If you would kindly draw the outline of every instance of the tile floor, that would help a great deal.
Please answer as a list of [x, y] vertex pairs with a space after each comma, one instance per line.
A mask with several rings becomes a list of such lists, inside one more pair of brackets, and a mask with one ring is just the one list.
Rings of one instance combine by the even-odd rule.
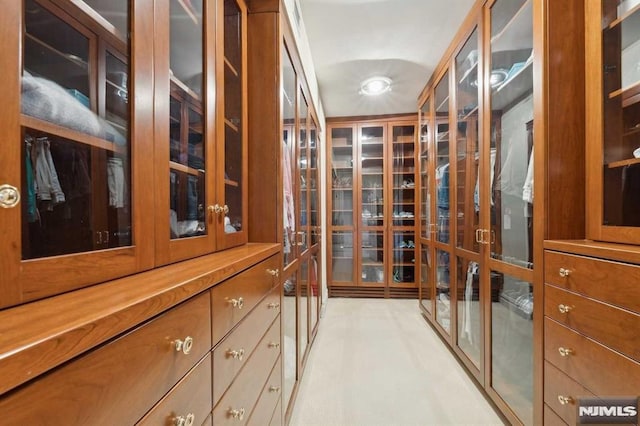
[[475, 425], [503, 425], [502, 421], [422, 316], [415, 300], [350, 299], [330, 298], [328, 302], [316, 339], [308, 359], [305, 374], [300, 386], [290, 426], [380, 426]]

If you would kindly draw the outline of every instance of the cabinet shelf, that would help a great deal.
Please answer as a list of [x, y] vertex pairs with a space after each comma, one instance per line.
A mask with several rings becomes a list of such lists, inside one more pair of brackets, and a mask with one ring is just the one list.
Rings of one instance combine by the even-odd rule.
[[449, 100], [449, 96], [447, 95], [443, 101], [436, 107], [436, 111], [441, 111], [444, 106], [446, 106]]
[[636, 127], [629, 130], [623, 133], [623, 137], [626, 137], [635, 135], [639, 133], [640, 133], [640, 123], [636, 125]]
[[239, 77], [239, 74], [237, 70], [225, 56], [224, 61], [225, 64], [235, 77]]
[[478, 112], [478, 106], [476, 105], [468, 112], [464, 115], [459, 118], [459, 121], [465, 121]]
[[195, 25], [199, 25], [198, 18], [195, 12], [190, 4], [190, 3], [185, 2], [185, 0], [177, 0], [178, 4], [182, 7], [185, 12]]
[[[609, 30], [618, 26], [624, 22], [629, 25], [628, 28], [638, 28], [638, 25], [640, 25], [640, 13], [636, 13], [640, 11], [640, 3], [623, 14], [611, 23], [608, 27]], [[622, 48], [627, 47], [623, 45]], [[625, 38], [623, 34], [623, 40]]]
[[169, 161], [169, 165], [170, 169], [183, 172], [188, 174], [197, 176], [201, 175], [205, 173], [205, 171], [200, 169], [195, 169], [179, 163], [173, 161]]
[[640, 101], [640, 81], [639, 81], [628, 86], [614, 91], [609, 93], [609, 99], [612, 99], [618, 96], [622, 95], [623, 99], [623, 107], [626, 107], [636, 102]]
[[201, 100], [200, 96], [197, 94], [183, 82], [173, 75], [173, 74], [170, 70], [170, 82], [172, 83], [180, 89], [187, 94], [195, 101], [199, 103]]
[[[514, 42], [518, 42], [522, 43], [531, 44], [531, 36], [533, 33], [532, 4], [532, 0], [527, 0], [505, 25], [501, 31], [491, 38], [492, 51], [512, 50]], [[533, 47], [531, 46], [520, 45], [519, 48]]]
[[239, 182], [233, 180], [227, 179], [225, 179], [225, 185], [229, 186], [238, 187], [239, 187]]
[[636, 164], [640, 164], [640, 158], [631, 158], [633, 159], [629, 159], [618, 161], [612, 162], [607, 164], [607, 168], [611, 169], [624, 167], [627, 166]]
[[32, 41], [36, 43], [40, 46], [69, 63], [74, 65], [80, 68], [84, 71], [88, 71], [88, 63], [75, 55], [69, 54], [62, 52], [54, 47], [34, 36], [28, 33], [25, 33], [25, 39]]
[[237, 126], [230, 121], [230, 119], [225, 118], [225, 125], [226, 125], [230, 128], [236, 132], [240, 131], [239, 130], [238, 126]]
[[533, 59], [531, 56], [522, 67], [499, 86], [492, 92], [492, 104], [491, 106], [493, 110], [501, 110], [511, 104], [514, 100], [518, 99], [523, 95], [533, 90], [533, 69], [532, 65]]
[[[473, 64], [473, 66], [468, 69], [459, 80], [459, 84], [463, 84], [465, 81], [470, 80], [473, 76], [477, 76], [477, 68], [478, 64], [477, 62]], [[468, 82], [471, 83], [471, 81]]]
[[113, 152], [122, 154], [126, 153], [126, 146], [116, 144], [107, 140], [93, 136], [46, 121], [23, 114], [21, 114], [20, 123], [22, 126], [47, 133], [87, 145]]

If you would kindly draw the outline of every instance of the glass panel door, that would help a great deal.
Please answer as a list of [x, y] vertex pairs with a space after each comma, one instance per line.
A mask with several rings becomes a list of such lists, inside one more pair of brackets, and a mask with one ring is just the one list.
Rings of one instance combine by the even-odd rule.
[[533, 189], [533, 20], [531, 0], [506, 1], [499, 0], [491, 8], [491, 30], [489, 86], [491, 113], [491, 144], [494, 167], [493, 179], [490, 183], [491, 193], [491, 257], [526, 268], [532, 268]]
[[331, 215], [331, 222], [333, 226], [353, 226], [354, 204], [354, 129], [350, 127], [337, 127], [331, 129], [331, 162], [332, 184]]
[[321, 283], [319, 265], [320, 267], [320, 250], [312, 255], [310, 262], [310, 283], [309, 281], [310, 288], [309, 292], [310, 298], [310, 335], [314, 332], [319, 319], [320, 305], [320, 287]]
[[331, 236], [331, 241], [332, 253], [331, 260], [332, 266], [331, 270], [333, 283], [354, 283], [354, 269], [355, 265], [354, 256], [354, 236], [352, 231], [334, 231]]
[[301, 276], [300, 283], [300, 287], [298, 305], [299, 312], [298, 323], [298, 338], [299, 352], [298, 352], [300, 361], [302, 362], [306, 353], [309, 340], [308, 316], [309, 310], [308, 304], [309, 302], [309, 280], [310, 276], [309, 265], [309, 258], [302, 261], [300, 271]]
[[415, 284], [415, 270], [416, 256], [415, 231], [399, 230], [393, 230], [393, 242], [392, 275], [393, 284], [406, 285], [411, 285]]
[[298, 151], [300, 176], [299, 183], [299, 196], [300, 214], [299, 221], [300, 229], [298, 233], [300, 250], [303, 252], [309, 248], [309, 243], [308, 239], [309, 233], [309, 209], [308, 205], [309, 201], [308, 192], [309, 170], [308, 137], [307, 119], [308, 111], [308, 105], [303, 94], [300, 91], [300, 99], [298, 116], [299, 118], [299, 135], [298, 139], [299, 147]]
[[385, 151], [384, 140], [384, 126], [368, 126], [360, 128], [360, 164], [361, 186], [361, 218], [363, 226], [369, 227], [385, 226], [384, 205], [384, 155]]
[[432, 238], [431, 197], [430, 184], [431, 178], [431, 174], [429, 158], [430, 148], [430, 141], [433, 133], [432, 126], [433, 128], [431, 113], [431, 97], [424, 102], [420, 112], [420, 154], [419, 158], [420, 164], [421, 209], [421, 237], [428, 240]]
[[443, 328], [447, 334], [450, 334], [451, 311], [450, 300], [451, 296], [450, 287], [450, 254], [449, 252], [437, 249], [436, 252], [436, 296], [436, 307], [435, 316], [437, 321]]
[[435, 148], [436, 164], [435, 172], [437, 221], [436, 226], [436, 240], [445, 243], [449, 243], [449, 193], [449, 139], [450, 135], [449, 116], [449, 74], [447, 71], [435, 88], [436, 118]]
[[478, 262], [468, 260], [459, 256], [457, 259], [457, 303], [458, 339], [457, 344], [460, 348], [477, 368], [480, 369], [481, 351], [484, 347], [481, 334], [482, 326], [480, 290], [480, 266]]
[[415, 213], [415, 129], [415, 125], [396, 125], [392, 127], [392, 189], [393, 203], [392, 222], [394, 227], [415, 227]]
[[320, 210], [319, 174], [318, 155], [318, 139], [317, 128], [314, 117], [311, 115], [310, 124], [309, 157], [309, 180], [307, 183], [310, 204], [309, 209], [311, 247], [315, 246], [319, 243], [320, 231]]
[[297, 328], [297, 302], [296, 295], [298, 283], [297, 276], [298, 272], [296, 269], [283, 283], [283, 301], [281, 310], [283, 331], [283, 344], [282, 359], [284, 381], [283, 384], [283, 406], [288, 407], [297, 378], [297, 367], [298, 363], [297, 352], [297, 336], [296, 332]]
[[431, 275], [432, 271], [432, 266], [431, 251], [428, 245], [422, 243], [421, 248], [420, 271], [420, 303], [430, 315], [433, 311], [432, 307], [433, 295], [433, 279]]
[[286, 48], [282, 48], [283, 78], [282, 87], [283, 119], [283, 144], [282, 148], [283, 180], [283, 201], [284, 205], [283, 220], [283, 260], [285, 268], [296, 258], [298, 249], [296, 242], [296, 223], [297, 219], [295, 197], [296, 192], [295, 185], [295, 165], [296, 157], [295, 126], [296, 110], [295, 106], [296, 98], [296, 76], [291, 59]]
[[385, 283], [385, 268], [384, 231], [363, 231], [361, 234], [361, 253], [360, 276], [360, 283], [363, 285], [376, 285]]

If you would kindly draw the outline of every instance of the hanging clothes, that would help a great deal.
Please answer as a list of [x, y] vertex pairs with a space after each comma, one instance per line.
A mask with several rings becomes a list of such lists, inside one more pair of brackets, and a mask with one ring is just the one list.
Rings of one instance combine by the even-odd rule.
[[292, 243], [291, 238], [294, 234], [296, 228], [295, 225], [295, 207], [293, 193], [292, 165], [290, 148], [287, 143], [283, 143], [283, 169], [284, 191], [283, 215], [284, 227], [284, 253], [286, 254], [291, 253], [291, 249]]
[[65, 202], [65, 196], [62, 190], [51, 154], [50, 147], [50, 142], [48, 137], [40, 137], [35, 139], [35, 179], [36, 195], [38, 200], [44, 202], [46, 210], [52, 210], [54, 205]]

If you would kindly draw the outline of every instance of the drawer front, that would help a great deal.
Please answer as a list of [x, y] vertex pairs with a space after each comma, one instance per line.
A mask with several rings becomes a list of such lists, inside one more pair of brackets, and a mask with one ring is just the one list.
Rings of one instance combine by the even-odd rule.
[[[545, 251], [545, 282], [617, 306], [618, 306], [640, 314], [640, 266], [549, 251]], [[560, 273], [561, 268], [569, 272], [564, 278]]]
[[169, 424], [178, 424], [181, 420], [185, 420], [187, 424], [199, 425], [204, 422], [211, 412], [212, 403], [211, 398], [211, 357], [208, 355], [192, 370], [140, 421], [138, 425], [151, 426], [165, 426]]
[[567, 424], [555, 413], [545, 404], [544, 407], [544, 417], [543, 424], [546, 426], [567, 426]]
[[269, 426], [282, 426], [283, 424], [282, 402], [282, 397], [278, 402]]
[[[103, 424], [107, 425], [134, 424], [184, 376], [211, 349], [210, 308], [209, 294], [205, 293], [178, 306], [123, 336], [88, 353], [22, 387], [0, 398], [0, 413], [5, 424], [55, 424], [76, 425]], [[191, 336], [193, 344], [188, 354], [176, 350], [176, 341]]]
[[599, 342], [640, 362], [640, 315], [593, 300], [549, 285], [545, 285], [545, 315]]
[[279, 282], [279, 278], [268, 271], [279, 271], [280, 258], [277, 254], [269, 258], [214, 287], [211, 291], [212, 319], [212, 343], [216, 344], [243, 318], [247, 315], [258, 302]]
[[275, 408], [281, 398], [282, 384], [281, 376], [282, 377], [281, 359], [279, 357], [264, 387], [256, 405], [247, 424], [250, 425], [261, 426], [269, 423], [270, 420], [273, 416]]
[[562, 418], [565, 423], [573, 425], [577, 424], [577, 420], [576, 415], [578, 399], [582, 397], [592, 397], [594, 395], [582, 386], [563, 373], [551, 364], [545, 361], [544, 380], [544, 402], [558, 415]]
[[258, 343], [280, 312], [280, 286], [272, 290], [244, 320], [227, 336], [223, 340], [213, 351], [213, 366], [216, 377], [213, 386], [213, 403], [216, 404], [236, 375], [249, 358]]
[[[549, 318], [545, 318], [544, 334], [545, 338], [545, 359], [597, 396], [626, 395], [640, 395], [640, 364], [604, 346], [565, 327]], [[568, 349], [572, 352], [565, 357], [560, 354], [559, 348]]]
[[[216, 426], [227, 425], [245, 425], [271, 372], [276, 360], [280, 355], [280, 320], [279, 315], [274, 321], [269, 330], [260, 342], [258, 346], [236, 378], [230, 387], [213, 410], [213, 422]], [[216, 379], [216, 373], [214, 369], [214, 383]]]

